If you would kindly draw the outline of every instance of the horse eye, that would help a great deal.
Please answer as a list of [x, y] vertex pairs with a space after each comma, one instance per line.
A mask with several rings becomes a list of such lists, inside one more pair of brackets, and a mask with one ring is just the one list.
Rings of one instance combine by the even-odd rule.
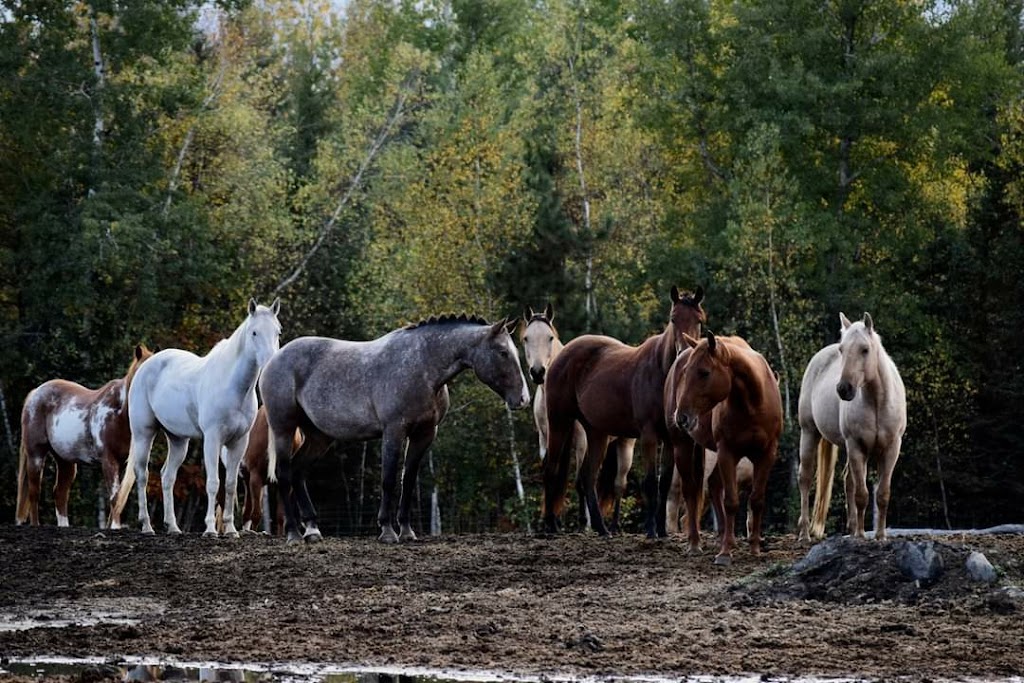
[[549, 336], [549, 342], [553, 342], [554, 341], [554, 337], [553, 336]]
[[870, 351], [866, 348], [864, 348], [860, 350], [862, 355], [867, 355], [869, 352]]
[[253, 337], [256, 337], [257, 336], [257, 332], [255, 331], [253, 331], [252, 334]]
[[500, 351], [500, 355], [502, 358], [506, 358], [510, 357], [508, 351], [504, 349]]
[[703, 379], [707, 379], [710, 375], [710, 371], [706, 368], [700, 368], [698, 371], [698, 376]]

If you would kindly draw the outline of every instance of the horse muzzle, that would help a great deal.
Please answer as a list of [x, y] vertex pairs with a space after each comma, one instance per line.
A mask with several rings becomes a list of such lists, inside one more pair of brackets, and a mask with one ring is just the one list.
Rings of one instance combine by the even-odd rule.
[[680, 429], [688, 432], [696, 428], [698, 423], [698, 418], [685, 413], [676, 412], [674, 419], [676, 426]]
[[535, 384], [539, 385], [543, 385], [545, 378], [546, 372], [546, 368], [542, 367], [537, 368], [531, 367], [529, 371], [531, 378]]
[[849, 382], [844, 380], [839, 382], [836, 387], [837, 393], [841, 400], [846, 401], [850, 401], [855, 397], [857, 389]]
[[524, 408], [530, 404], [530, 395], [524, 383], [522, 392], [520, 396], [516, 398], [509, 398], [505, 400], [509, 408], [513, 410], [518, 410]]

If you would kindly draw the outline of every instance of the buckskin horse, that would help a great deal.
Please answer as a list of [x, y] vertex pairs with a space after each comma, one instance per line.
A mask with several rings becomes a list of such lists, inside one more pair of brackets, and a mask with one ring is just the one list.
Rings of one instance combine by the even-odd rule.
[[[136, 345], [134, 357], [125, 376], [107, 383], [94, 391], [72, 381], [53, 379], [41, 385], [27, 395], [22, 414], [16, 516], [16, 523], [21, 524], [28, 520], [34, 525], [39, 524], [39, 497], [46, 454], [54, 454], [57, 472], [54, 495], [58, 527], [69, 527], [68, 499], [79, 463], [100, 463], [108, 496], [111, 503], [118, 490], [120, 468], [129, 453], [130, 432], [126, 397], [134, 376], [142, 364], [153, 354], [144, 345]], [[120, 515], [111, 513], [110, 524], [112, 528], [120, 527]]]
[[190, 438], [202, 438], [206, 479], [207, 504], [205, 536], [217, 536], [216, 499], [219, 487], [218, 462], [222, 456], [226, 471], [226, 491], [223, 522], [225, 536], [238, 537], [234, 522], [234, 509], [239, 467], [257, 410], [255, 387], [260, 370], [279, 348], [280, 325], [277, 318], [280, 306], [279, 298], [270, 307], [259, 305], [251, 298], [246, 317], [229, 338], [218, 342], [206, 356], [200, 357], [184, 350], [166, 349], [155, 354], [137, 373], [128, 395], [132, 440], [124, 482], [118, 494], [115, 509], [119, 515], [127, 500], [132, 482], [136, 482], [142, 533], [153, 534], [147, 503], [148, 466], [152, 443], [158, 431], [164, 431], [168, 445], [168, 454], [161, 471], [164, 519], [167, 533], [181, 534], [174, 512], [173, 486], [179, 469], [184, 460]]
[[[410, 524], [410, 506], [422, 457], [436, 437], [437, 427], [449, 408], [448, 382], [468, 368], [514, 410], [529, 404], [529, 395], [517, 352], [510, 335], [516, 320], [493, 323], [464, 315], [435, 317], [400, 328], [372, 341], [359, 342], [317, 337], [300, 337], [286, 344], [265, 368], [259, 383], [270, 426], [270, 472], [276, 472], [280, 494], [285, 500], [287, 542], [317, 542], [321, 537], [305, 481], [307, 465], [335, 441], [362, 441], [382, 437], [382, 495], [378, 518], [381, 542], [390, 543], [416, 539]], [[395, 534], [394, 500], [398, 466], [402, 453], [406, 454], [398, 516], [401, 536]], [[294, 429], [301, 429], [306, 441], [296, 453], [291, 452]], [[298, 527], [300, 520], [305, 528], [300, 538]]]
[[566, 344], [547, 372], [546, 397], [549, 429], [547, 455], [544, 465], [544, 529], [550, 534], [558, 530], [557, 520], [565, 501], [572, 439], [575, 421], [582, 424], [587, 440], [587, 452], [581, 472], [592, 529], [602, 535], [608, 535], [608, 529], [603, 521], [595, 488], [595, 477], [611, 437], [639, 438], [641, 458], [645, 472], [643, 486], [646, 514], [645, 526], [648, 537], [665, 536], [664, 503], [670, 481], [667, 468], [659, 491], [656, 472], [657, 445], [668, 441], [662, 393], [666, 376], [679, 351], [684, 347], [683, 334], [698, 334], [706, 317], [701, 305], [704, 293], [700, 286], [694, 293], [681, 293], [674, 285], [670, 291], [671, 305], [668, 324], [662, 333], [651, 337], [637, 348], [607, 336], [583, 335]]
[[[853, 323], [841, 312], [841, 341], [821, 349], [809, 362], [802, 381], [798, 412], [801, 431], [799, 480], [801, 512], [798, 524], [798, 539], [822, 538], [831, 495], [838, 444], [844, 444], [847, 454], [845, 484], [848, 512], [848, 530], [851, 536], [863, 538], [868, 494], [866, 474], [868, 461], [877, 462], [879, 478], [875, 491], [875, 538], [884, 540], [892, 474], [900, 453], [901, 443], [907, 424], [905, 388], [897, 368], [885, 350], [868, 313], [860, 321]], [[816, 494], [813, 525], [808, 525], [808, 501], [810, 482], [814, 476], [815, 451], [818, 455]]]
[[[521, 337], [529, 375], [537, 386], [533, 401], [533, 414], [539, 440], [540, 459], [544, 461], [547, 451], [548, 429], [547, 411], [544, 390], [545, 376], [548, 368], [564, 347], [553, 322], [554, 314], [552, 305], [548, 303], [542, 313], [535, 313], [531, 308], [526, 311]], [[614, 441], [616, 470], [610, 490], [604, 490], [601, 486], [603, 475], [598, 483], [602, 510], [610, 509], [612, 513], [611, 531], [617, 531], [619, 526], [621, 502], [626, 487], [628, 473], [632, 464], [635, 438], [619, 438]], [[572, 453], [577, 470], [576, 485], [579, 503], [579, 525], [581, 529], [586, 528], [589, 522], [583, 483], [579, 475], [587, 449], [586, 433], [577, 421], [573, 428]]]
[[[717, 452], [719, 472], [724, 489], [724, 528], [715, 564], [729, 565], [735, 543], [735, 517], [738, 510], [737, 465], [741, 458], [747, 457], [753, 465], [753, 481], [749, 502], [751, 517], [749, 542], [752, 555], [759, 555], [761, 548], [761, 530], [768, 476], [777, 456], [782, 427], [782, 405], [777, 380], [766, 360], [740, 337], [716, 337], [708, 331], [705, 339], [698, 340], [687, 335], [685, 341], [691, 348], [676, 360], [666, 384], [666, 411], [670, 420], [689, 433], [696, 443]], [[712, 505], [721, 500], [722, 494], [712, 490]], [[692, 548], [696, 518], [689, 521]], [[688, 473], [681, 468], [685, 493]]]

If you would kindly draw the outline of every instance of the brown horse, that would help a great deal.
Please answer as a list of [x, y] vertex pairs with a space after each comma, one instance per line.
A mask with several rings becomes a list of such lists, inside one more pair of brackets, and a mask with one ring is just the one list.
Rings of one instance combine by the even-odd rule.
[[[21, 524], [28, 520], [33, 525], [39, 525], [39, 498], [46, 455], [53, 454], [57, 471], [54, 495], [58, 527], [69, 527], [67, 507], [71, 486], [76, 476], [78, 463], [101, 463], [107, 491], [111, 501], [118, 491], [120, 468], [127, 458], [131, 438], [127, 407], [127, 391], [140, 365], [153, 354], [141, 344], [134, 349], [134, 358], [124, 378], [112, 380], [98, 389], [92, 390], [70, 381], [59, 379], [49, 380], [28, 394], [22, 411], [16, 522]], [[111, 528], [120, 527], [119, 515], [111, 514]]]
[[[673, 475], [666, 507], [666, 530], [671, 535], [680, 533], [682, 526], [689, 518], [682, 514], [682, 523], [680, 519], [684, 502], [682, 480], [677, 467], [673, 467]], [[703, 487], [698, 522], [707, 510], [709, 488], [713, 491], [722, 487], [721, 480], [717, 470], [717, 454], [713, 451], [705, 451], [704, 462]], [[753, 477], [753, 467], [748, 459], [742, 458], [737, 465], [737, 484], [740, 490], [749, 490]], [[716, 516], [714, 522], [716, 532], [720, 532], [723, 526], [723, 516], [719, 514], [720, 510], [715, 512]], [[747, 520], [750, 521], [749, 510]]]
[[589, 447], [580, 474], [585, 490], [592, 528], [603, 536], [609, 534], [601, 515], [595, 488], [595, 475], [600, 468], [610, 437], [639, 438], [645, 471], [643, 486], [647, 516], [646, 529], [648, 537], [665, 536], [664, 503], [671, 477], [663, 476], [660, 496], [655, 469], [658, 444], [668, 440], [662, 400], [664, 381], [677, 354], [684, 346], [683, 333], [697, 334], [706, 318], [700, 304], [705, 293], [699, 286], [695, 293], [682, 293], [672, 286], [669, 322], [661, 334], [650, 337], [639, 347], [629, 346], [608, 336], [586, 335], [570, 341], [552, 363], [547, 374], [546, 395], [549, 430], [547, 456], [544, 465], [544, 527], [549, 534], [557, 531], [557, 518], [564, 504], [569, 472], [573, 426], [576, 421], [583, 425]]
[[[750, 545], [752, 554], [760, 555], [762, 517], [764, 512], [766, 487], [770, 471], [776, 459], [782, 428], [782, 405], [777, 380], [766, 360], [739, 337], [716, 337], [709, 332], [706, 339], [684, 338], [692, 350], [682, 353], [673, 366], [666, 394], [671, 403], [666, 409], [674, 423], [688, 432], [698, 444], [717, 452], [719, 473], [724, 487], [724, 530], [715, 564], [729, 565], [735, 541], [735, 516], [738, 511], [737, 464], [743, 456], [750, 460], [754, 468], [752, 490], [749, 501], [751, 514]], [[718, 508], [723, 493], [712, 489], [712, 503]], [[691, 542], [696, 520], [690, 519]], [[685, 490], [687, 472], [681, 468]]]
[[[525, 312], [521, 327], [520, 340], [523, 346], [529, 375], [537, 386], [533, 401], [533, 411], [535, 424], [538, 433], [540, 458], [544, 461], [547, 451], [548, 425], [544, 386], [545, 376], [548, 368], [564, 347], [554, 323], [554, 310], [549, 302], [542, 313], [536, 313], [530, 308]], [[621, 503], [627, 484], [627, 477], [633, 458], [635, 439], [619, 437], [609, 448], [614, 449], [616, 470], [611, 482], [606, 482], [607, 477], [602, 476], [598, 481], [600, 504], [605, 514], [612, 513], [610, 529], [617, 532], [619, 526]], [[579, 476], [587, 449], [586, 433], [577, 421], [574, 426], [572, 446], [572, 458], [577, 470], [576, 487], [579, 500], [579, 525], [581, 529], [589, 527], [589, 517], [585, 503], [585, 493], [583, 483]]]

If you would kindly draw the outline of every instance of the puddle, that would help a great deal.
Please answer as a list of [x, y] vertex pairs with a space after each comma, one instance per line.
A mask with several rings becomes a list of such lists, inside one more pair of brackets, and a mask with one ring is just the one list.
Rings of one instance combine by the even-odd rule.
[[45, 609], [21, 609], [10, 612], [0, 611], [0, 633], [20, 631], [41, 628], [91, 627], [102, 625], [124, 626], [137, 625], [146, 616], [160, 613], [164, 608], [163, 603], [152, 600], [128, 598], [108, 598], [103, 600], [91, 599], [83, 599], [73, 602], [60, 600], [51, 602]]
[[0, 633], [27, 630], [37, 628], [63, 628], [75, 626], [90, 627], [100, 625], [134, 625], [139, 623], [138, 619], [129, 618], [115, 614], [95, 614], [78, 618], [66, 619], [51, 618], [44, 614], [13, 617], [7, 615], [0, 615]]

